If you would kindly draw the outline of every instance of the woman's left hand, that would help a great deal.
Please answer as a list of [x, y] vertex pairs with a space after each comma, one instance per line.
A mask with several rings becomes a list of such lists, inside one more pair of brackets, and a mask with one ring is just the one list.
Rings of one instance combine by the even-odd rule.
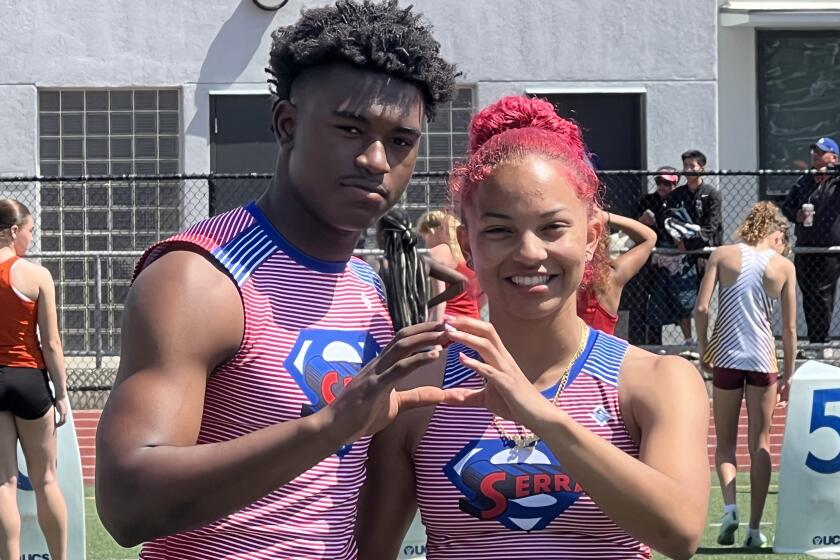
[[482, 407], [503, 418], [514, 421], [530, 428], [546, 409], [556, 410], [554, 406], [538, 392], [521, 370], [503, 344], [493, 326], [486, 322], [466, 317], [447, 317], [444, 322], [457, 330], [449, 330], [448, 336], [451, 340], [462, 344], [477, 351], [484, 361], [471, 358], [461, 352], [460, 361], [467, 367], [475, 371], [485, 379], [486, 387], [482, 389], [469, 389], [455, 388], [445, 390], [444, 402], [455, 406]]

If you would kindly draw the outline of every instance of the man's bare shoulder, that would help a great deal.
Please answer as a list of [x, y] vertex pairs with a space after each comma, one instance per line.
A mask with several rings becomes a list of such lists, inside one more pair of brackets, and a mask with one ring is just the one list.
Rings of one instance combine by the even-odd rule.
[[169, 251], [144, 266], [135, 279], [133, 285], [153, 283], [161, 287], [170, 286], [178, 288], [201, 287], [210, 287], [217, 284], [227, 283], [234, 287], [231, 279], [222, 268], [208, 257], [197, 250], [178, 249]]
[[194, 251], [176, 250], [167, 253], [150, 263], [139, 273], [130, 290], [126, 303], [126, 327], [130, 330], [147, 332], [124, 333], [124, 343], [142, 345], [142, 341], [159, 340], [170, 340], [187, 353], [192, 350], [218, 363], [231, 357], [241, 342], [244, 326], [244, 312], [238, 289], [231, 278], [204, 255]]

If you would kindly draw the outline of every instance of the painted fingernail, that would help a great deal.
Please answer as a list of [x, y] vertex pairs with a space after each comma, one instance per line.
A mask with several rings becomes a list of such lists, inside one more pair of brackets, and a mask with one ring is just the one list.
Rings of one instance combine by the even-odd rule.
[[446, 332], [456, 332], [459, 330], [455, 328], [455, 327], [448, 323], [446, 323], [444, 324]]

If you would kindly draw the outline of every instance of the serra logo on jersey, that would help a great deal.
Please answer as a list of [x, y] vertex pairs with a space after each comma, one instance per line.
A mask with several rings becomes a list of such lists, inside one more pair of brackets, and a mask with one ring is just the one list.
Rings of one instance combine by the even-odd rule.
[[[371, 334], [367, 331], [305, 329], [300, 331], [298, 338], [284, 363], [285, 368], [304, 394], [309, 400], [309, 404], [302, 405], [301, 416], [312, 414], [331, 404], [341, 393], [363, 366], [378, 355], [381, 349]], [[349, 451], [350, 446], [343, 446], [337, 454], [341, 457]]]
[[582, 487], [565, 474], [558, 460], [542, 441], [532, 448], [518, 449], [509, 446], [499, 439], [470, 441], [444, 468], [444, 473], [465, 497], [459, 500], [459, 508], [469, 515], [481, 520], [496, 520], [511, 530], [530, 531], [542, 530], [567, 509], [584, 493]]
[[381, 349], [371, 334], [367, 331], [305, 329], [300, 331], [298, 338], [285, 361], [284, 366], [310, 401], [309, 407], [304, 406], [303, 416], [316, 412], [331, 404], [363, 366], [378, 355]]

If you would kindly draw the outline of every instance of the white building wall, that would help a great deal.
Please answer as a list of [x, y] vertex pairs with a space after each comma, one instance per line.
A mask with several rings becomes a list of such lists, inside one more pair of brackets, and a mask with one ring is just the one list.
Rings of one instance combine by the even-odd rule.
[[[37, 91], [38, 87], [181, 87], [183, 92], [184, 172], [209, 172], [209, 91], [233, 87], [264, 88], [271, 29], [295, 21], [301, 8], [329, 3], [294, 0], [276, 13], [261, 11], [248, 0], [149, 0], [142, 2], [127, 0], [26, 1], [0, 0], [0, 52], [5, 52], [0, 69], [0, 99], [6, 100], [0, 110], [0, 117], [12, 114], [0, 131], [0, 172], [37, 172]], [[464, 71], [464, 81], [477, 84], [480, 104], [485, 104], [508, 92], [522, 93], [526, 87], [543, 86], [602, 88], [642, 87], [647, 93], [648, 166], [677, 161], [681, 150], [694, 146], [709, 153], [712, 168], [716, 166], [716, 54], [717, 2], [713, 0], [675, 0], [651, 2], [553, 0], [539, 3], [527, 0], [484, 0], [480, 2], [453, 2], [449, 0], [415, 0], [415, 4], [433, 23], [446, 56]]]
[[[466, 80], [478, 84], [478, 105], [483, 106], [506, 94], [523, 93], [526, 88], [554, 88], [558, 91], [614, 91], [643, 89], [646, 93], [647, 167], [679, 163], [679, 153], [690, 147], [701, 149], [709, 155], [711, 167], [715, 167], [717, 159], [716, 140], [716, 55], [717, 3], [713, 0], [677, 0], [653, 2], [631, 2], [613, 0], [585, 3], [569, 0], [545, 2], [490, 0], [477, 4], [470, 2], [453, 3], [442, 0], [418, 0], [417, 4], [433, 22], [446, 52], [466, 74]], [[686, 33], [685, 22], [690, 22], [691, 33]]]
[[[731, 170], [752, 170], [759, 168], [758, 143], [758, 117], [756, 49], [755, 29], [751, 28], [733, 27], [721, 27], [718, 34], [719, 70], [719, 133], [718, 140], [720, 168]], [[758, 200], [759, 188], [757, 177], [742, 177], [728, 180], [722, 189], [724, 222], [727, 226], [726, 233], [730, 235], [753, 203]]]
[[718, 34], [719, 72], [719, 98], [720, 124], [719, 147], [721, 168], [735, 170], [744, 170], [755, 169], [758, 165], [758, 115], [756, 79], [757, 75], [756, 56], [756, 33], [754, 28], [746, 27], [721, 27]]

